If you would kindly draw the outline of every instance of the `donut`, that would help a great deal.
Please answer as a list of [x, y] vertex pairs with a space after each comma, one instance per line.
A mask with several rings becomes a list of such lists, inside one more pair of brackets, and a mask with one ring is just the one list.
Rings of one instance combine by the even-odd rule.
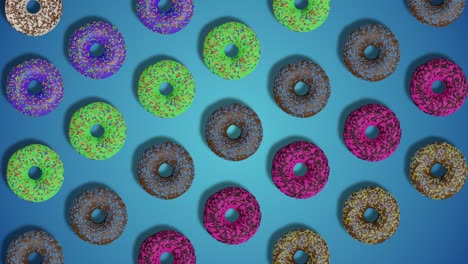
[[14, 29], [21, 33], [31, 36], [40, 36], [46, 34], [56, 27], [62, 16], [62, 0], [35, 0], [40, 6], [38, 13], [30, 13], [27, 8], [29, 1], [24, 0], [20, 1], [16, 0], [5, 0], [5, 14], [8, 21]]
[[[461, 151], [451, 144], [444, 142], [436, 142], [427, 145], [421, 148], [412, 156], [410, 164], [410, 179], [415, 188], [422, 194], [432, 199], [437, 200], [446, 199], [451, 197], [460, 191], [466, 182], [467, 166], [465, 158]], [[445, 174], [440, 178], [433, 176], [430, 169], [436, 164], [441, 164], [446, 170]]]
[[[111, 24], [103, 21], [93, 21], [82, 26], [75, 31], [72, 35], [69, 42], [68, 56], [69, 60], [75, 69], [84, 76], [95, 79], [101, 79], [109, 77], [116, 73], [122, 66], [126, 58], [126, 45], [123, 36], [117, 28]], [[97, 57], [91, 53], [91, 49], [94, 44], [100, 44], [105, 50], [101, 56]]]
[[[172, 142], [163, 142], [163, 143], [152, 146], [145, 150], [138, 161], [137, 170], [138, 181], [145, 191], [152, 195], [162, 199], [173, 199], [179, 197], [189, 189], [194, 179], [194, 163], [189, 153], [181, 146]], [[162, 164], [168, 164], [172, 169], [172, 174], [168, 177], [162, 177], [158, 171]]]
[[[348, 233], [355, 239], [366, 244], [379, 244], [390, 238], [396, 231], [400, 222], [400, 211], [398, 203], [390, 193], [379, 187], [371, 186], [362, 189], [353, 193], [345, 202], [343, 210], [343, 224]], [[378, 214], [378, 218], [372, 222], [368, 222], [364, 216], [365, 211], [370, 208], [375, 210]]]
[[[206, 127], [206, 138], [209, 148], [218, 156], [227, 160], [236, 161], [244, 160], [254, 154], [260, 146], [263, 136], [263, 130], [261, 122], [258, 116], [252, 109], [247, 106], [236, 103], [224, 106], [212, 113], [207, 122]], [[241, 133], [239, 137], [235, 139], [228, 138], [227, 130], [232, 125], [234, 125], [241, 129]]]
[[[36, 202], [42, 202], [51, 198], [57, 194], [61, 187], [64, 179], [64, 166], [59, 156], [55, 151], [48, 147], [40, 144], [32, 144], [18, 150], [8, 160], [6, 176], [9, 187], [17, 196], [27, 201]], [[34, 167], [37, 167], [41, 173], [40, 177], [36, 179], [31, 178], [29, 174], [29, 170]]]
[[27, 264], [29, 255], [35, 253], [39, 254], [42, 258], [42, 263], [49, 264], [63, 264], [64, 260], [62, 248], [58, 241], [49, 233], [41, 230], [32, 230], [24, 233], [15, 238], [8, 246], [6, 254], [6, 264]]
[[324, 23], [328, 16], [330, 12], [330, 0], [324, 0], [318, 1], [308, 0], [308, 3], [306, 7], [302, 9], [295, 7], [295, 0], [273, 0], [273, 11], [274, 15], [279, 22], [284, 26], [289, 29], [293, 31], [300, 32], [309, 32], [319, 27]]
[[[328, 77], [324, 70], [318, 65], [310, 61], [302, 60], [295, 63], [289, 64], [280, 69], [274, 81], [273, 94], [276, 102], [283, 111], [291, 115], [302, 118], [310, 117], [321, 111], [326, 105], [330, 96], [330, 85]], [[303, 82], [314, 89], [308, 91], [306, 95], [298, 95], [295, 91], [295, 85], [300, 82]]]
[[[344, 133], [343, 135], [346, 147], [350, 150], [353, 155], [363, 160], [375, 162], [383, 160], [389, 157], [397, 148], [401, 139], [401, 133], [400, 123], [396, 115], [388, 108], [379, 104], [367, 104], [355, 110], [347, 116], [344, 126]], [[380, 132], [376, 138], [372, 139], [366, 136], [366, 129], [371, 126], [375, 126]]]
[[[142, 106], [149, 112], [159, 117], [170, 118], [176, 117], [188, 110], [194, 100], [195, 94], [195, 82], [193, 77], [189, 70], [183, 65], [175, 61], [169, 60], [163, 60], [146, 68], [140, 76], [137, 89], [138, 98]], [[160, 92], [161, 85], [166, 82], [170, 84], [173, 88], [170, 94], [166, 95]]]
[[459, 18], [462, 14], [464, 10], [466, 0], [445, 0], [441, 3], [437, 5], [430, 2], [430, 0], [407, 0], [407, 3], [412, 14], [421, 22], [428, 25], [435, 27], [443, 27], [447, 26], [451, 24]]
[[[35, 117], [43, 116], [49, 113], [58, 107], [63, 98], [64, 85], [61, 73], [52, 63], [42, 59], [29, 59], [15, 66], [9, 73], [7, 80], [6, 95], [11, 105], [20, 112], [27, 115]], [[32, 81], [38, 81], [41, 85], [41, 89], [38, 93], [34, 94], [28, 90], [28, 87]]]
[[[260, 206], [255, 197], [245, 189], [238, 187], [227, 187], [211, 195], [206, 202], [204, 209], [203, 222], [208, 233], [217, 240], [223, 243], [232, 245], [244, 243], [254, 236], [260, 226], [261, 216]], [[229, 209], [233, 209], [237, 211], [239, 215], [238, 219], [234, 222], [231, 222], [226, 219], [225, 214]]]
[[[394, 34], [385, 26], [378, 24], [369, 24], [360, 27], [351, 32], [345, 41], [344, 46], [344, 63], [350, 72], [357, 77], [369, 81], [379, 81], [384, 79], [391, 75], [396, 69], [400, 60], [399, 43]], [[379, 50], [378, 56], [374, 59], [368, 59], [365, 54], [366, 47], [373, 46]]]
[[[447, 59], [439, 58], [430, 60], [418, 67], [413, 73], [410, 85], [410, 94], [414, 103], [419, 109], [428, 114], [435, 116], [446, 116], [451, 114], [458, 110], [463, 104], [467, 96], [468, 86], [466, 77], [462, 69], [455, 63]], [[432, 86], [435, 81], [440, 81], [444, 83], [445, 89], [442, 93], [438, 94], [432, 90]]]
[[170, 230], [165, 230], [156, 233], [149, 237], [141, 244], [138, 255], [138, 264], [147, 264], [160, 263], [160, 258], [163, 253], [170, 253], [174, 258], [171, 264], [196, 264], [196, 259], [195, 250], [190, 240], [182, 234], [176, 231]]
[[328, 246], [325, 240], [320, 235], [309, 229], [301, 228], [289, 232], [283, 235], [274, 245], [273, 252], [272, 264], [295, 264], [294, 256], [297, 251], [304, 251], [309, 256], [307, 263], [322, 264], [330, 264], [330, 258]]
[[[90, 189], [80, 194], [73, 202], [70, 209], [70, 223], [73, 230], [81, 239], [95, 245], [104, 245], [112, 242], [122, 235], [125, 229], [127, 222], [127, 214], [126, 207], [120, 196], [110, 189], [103, 187], [97, 187], [99, 188]], [[100, 223], [93, 222], [92, 214], [97, 208], [105, 213], [105, 219]]]
[[[273, 181], [278, 189], [285, 194], [291, 197], [299, 199], [305, 199], [314, 196], [321, 191], [327, 182], [329, 175], [330, 169], [328, 164], [328, 160], [324, 152], [317, 146], [312, 143], [304, 141], [296, 141], [280, 149], [275, 155], [273, 159], [271, 172]], [[294, 173], [294, 166], [299, 163], [304, 164], [307, 168], [307, 172], [301, 178]]]
[[[126, 123], [121, 113], [115, 108], [107, 103], [99, 102], [94, 102], [82, 107], [75, 112], [72, 116], [69, 127], [69, 139], [74, 149], [83, 156], [93, 160], [103, 160], [108, 159], [118, 153], [125, 143], [126, 137]], [[95, 137], [91, 132], [94, 125], [100, 125], [104, 131], [100, 137]]]
[[[218, 76], [228, 80], [237, 80], [245, 77], [254, 71], [260, 59], [260, 42], [254, 31], [247, 26], [239, 22], [228, 22], [214, 28], [214, 29], [209, 32], [205, 39], [203, 49], [203, 59], [208, 69]], [[225, 52], [225, 48], [231, 44], [235, 45], [237, 47], [238, 51], [236, 55], [232, 57], [228, 56]]]
[[192, 18], [194, 10], [194, 5], [193, 0], [171, 0], [172, 4], [171, 9], [166, 12], [159, 9], [158, 5], [161, 0], [137, 0], [137, 15], [140, 20], [148, 29], [161, 34], [172, 34], [180, 31], [188, 25]]

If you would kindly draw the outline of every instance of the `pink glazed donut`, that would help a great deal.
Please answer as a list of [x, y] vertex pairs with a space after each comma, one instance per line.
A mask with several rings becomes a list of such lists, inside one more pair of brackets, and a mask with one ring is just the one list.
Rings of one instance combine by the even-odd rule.
[[[468, 90], [467, 79], [462, 69], [455, 63], [447, 59], [437, 58], [427, 62], [418, 67], [413, 73], [410, 85], [410, 94], [414, 103], [419, 109], [428, 114], [435, 116], [446, 116], [455, 112], [462, 106], [466, 98]], [[445, 86], [445, 90], [439, 94], [435, 93], [432, 89], [432, 84], [437, 81], [441, 81]]]
[[[388, 158], [397, 148], [400, 142], [401, 136], [401, 132], [400, 123], [396, 115], [389, 109], [383, 105], [375, 104], [369, 104], [361, 107], [351, 113], [347, 118], [344, 127], [344, 140], [347, 147], [352, 153], [354, 155], [361, 159], [368, 161], [379, 161]], [[374, 126], [380, 131], [376, 138], [372, 139], [366, 136], [366, 129], [370, 126]]]
[[188, 238], [178, 232], [171, 230], [164, 230], [166, 231], [161, 231], [147, 238], [140, 246], [138, 257], [138, 264], [148, 264], [161, 263], [160, 258], [163, 253], [169, 253], [173, 255], [174, 259], [172, 263], [175, 264], [196, 264], [196, 257], [194, 247]]
[[[258, 230], [261, 220], [261, 215], [260, 206], [255, 197], [245, 189], [238, 187], [227, 187], [215, 193], [209, 197], [205, 205], [203, 219], [205, 227], [210, 235], [220, 242], [233, 245], [243, 243], [249, 240]], [[237, 211], [239, 215], [238, 219], [234, 222], [231, 222], [226, 219], [225, 214], [229, 209], [233, 209]]]
[[[272, 163], [272, 167], [271, 171], [273, 180], [278, 189], [286, 195], [299, 199], [304, 199], [312, 197], [321, 191], [324, 187], [328, 179], [330, 170], [327, 157], [321, 149], [312, 143], [304, 141], [296, 141], [280, 149], [275, 155]], [[301, 177], [297, 176], [294, 171], [294, 166], [300, 163], [304, 164], [307, 168], [307, 172]]]

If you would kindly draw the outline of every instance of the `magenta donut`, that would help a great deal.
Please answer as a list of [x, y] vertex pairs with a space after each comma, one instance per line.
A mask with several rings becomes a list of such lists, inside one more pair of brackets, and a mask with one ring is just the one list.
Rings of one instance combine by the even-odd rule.
[[[382, 105], [376, 104], [369, 104], [361, 107], [351, 113], [347, 118], [344, 127], [344, 138], [345, 144], [352, 154], [361, 159], [369, 161], [379, 161], [388, 158], [397, 148], [401, 139], [401, 132], [400, 123], [396, 115], [388, 108]], [[377, 137], [372, 139], [366, 136], [366, 129], [370, 126], [374, 126], [380, 131]]]
[[[328, 179], [330, 170], [328, 163], [328, 160], [324, 152], [317, 146], [312, 143], [304, 141], [296, 141], [280, 149], [275, 155], [273, 159], [271, 172], [274, 183], [280, 191], [289, 196], [299, 199], [304, 199], [312, 197], [321, 191], [324, 187]], [[300, 177], [295, 174], [294, 170], [295, 164], [303, 164], [307, 167], [307, 171], [304, 175]]]
[[160, 263], [160, 258], [163, 253], [170, 253], [174, 258], [172, 264], [196, 264], [196, 257], [194, 248], [189, 239], [180, 233], [172, 230], [165, 230], [156, 233], [149, 237], [141, 244], [138, 255], [138, 264], [147, 264]]
[[[435, 116], [446, 116], [451, 114], [458, 110], [463, 104], [466, 98], [468, 90], [467, 79], [462, 69], [455, 63], [447, 59], [442, 58], [438, 58], [426, 62], [417, 68], [413, 73], [410, 85], [410, 94], [414, 103], [419, 109], [428, 114]], [[440, 81], [445, 85], [445, 89], [441, 94], [436, 93], [432, 90], [432, 86], [436, 81]]]
[[[203, 219], [205, 227], [209, 234], [214, 238], [222, 243], [234, 245], [243, 243], [249, 240], [257, 231], [260, 225], [261, 219], [261, 215], [260, 206], [256, 199], [251, 193], [244, 189], [239, 187], [227, 187], [215, 193], [209, 197], [205, 205]], [[239, 215], [238, 219], [234, 222], [231, 222], [226, 219], [225, 214], [229, 209], [233, 209], [237, 211]]]

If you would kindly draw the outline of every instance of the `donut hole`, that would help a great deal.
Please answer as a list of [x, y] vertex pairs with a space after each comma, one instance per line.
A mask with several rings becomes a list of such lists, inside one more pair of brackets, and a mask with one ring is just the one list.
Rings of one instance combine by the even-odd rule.
[[431, 5], [436, 6], [438, 6], [443, 4], [445, 0], [430, 0]]
[[92, 221], [97, 224], [103, 223], [105, 221], [106, 217], [106, 213], [102, 210], [98, 208], [96, 208], [96, 209], [92, 211], [91, 216]]
[[33, 166], [29, 169], [28, 174], [29, 178], [33, 180], [37, 180], [42, 177], [42, 171], [39, 167], [35, 166]]
[[225, 217], [227, 221], [233, 223], [237, 221], [239, 217], [239, 212], [237, 210], [230, 208], [232, 209], [228, 209], [225, 214]]
[[305, 264], [307, 263], [309, 259], [309, 255], [305, 252], [303, 250], [299, 250], [295, 252], [294, 257], [294, 263], [297, 264]]
[[363, 216], [366, 222], [371, 223], [373, 223], [378, 220], [379, 214], [375, 209], [371, 208], [367, 208], [364, 212], [364, 214]]
[[438, 178], [442, 178], [446, 173], [446, 169], [443, 165], [439, 163], [435, 163], [431, 168], [431, 175], [434, 177]]
[[232, 58], [237, 56], [239, 51], [237, 46], [236, 45], [231, 43], [226, 46], [224, 51], [226, 56], [230, 57]]
[[306, 9], [308, 5], [308, 0], [295, 0], [294, 3], [294, 5], [297, 9], [302, 10]]
[[37, 95], [37, 94], [41, 93], [43, 88], [41, 83], [40, 82], [36, 80], [31, 80], [33, 81], [29, 82], [27, 89], [29, 94], [33, 95]]
[[374, 126], [369, 126], [368, 128], [367, 126], [365, 133], [367, 138], [370, 139], [375, 139], [379, 136], [380, 132], [378, 128]]
[[167, 252], [163, 252], [160, 257], [160, 263], [163, 264], [172, 264], [174, 261], [174, 257], [171, 253]]
[[39, 264], [43, 263], [43, 259], [42, 255], [37, 252], [33, 252], [28, 255], [28, 259], [27, 263], [30, 264]]
[[378, 48], [373, 45], [370, 45], [365, 48], [364, 53], [365, 57], [369, 60], [374, 60], [378, 58], [380, 52]]
[[159, 166], [158, 171], [159, 176], [164, 177], [162, 178], [167, 178], [171, 176], [172, 175], [173, 169], [169, 164], [165, 163], [164, 163]]
[[234, 140], [238, 139], [241, 136], [242, 132], [241, 128], [235, 125], [231, 125], [227, 128], [226, 132], [227, 136], [231, 139]]
[[171, 95], [171, 94], [173, 91], [173, 87], [170, 83], [166, 82], [164, 82], [160, 85], [159, 90], [159, 91], [162, 95], [167, 96]]
[[432, 85], [432, 91], [437, 94], [440, 94], [444, 92], [446, 88], [446, 87], [445, 83], [439, 80], [435, 81]]
[[161, 12], [165, 13], [169, 12], [172, 8], [172, 4], [173, 6], [172, 0], [160, 0], [158, 4], [158, 8]]
[[99, 138], [103, 136], [104, 132], [104, 128], [99, 124], [96, 124], [91, 127], [91, 131], [90, 131], [92, 136], [96, 138]]
[[295, 175], [299, 177], [300, 177], [304, 176], [307, 172], [308, 170], [306, 165], [302, 163], [299, 163], [295, 164], [295, 165], [293, 169]]
[[36, 14], [40, 11], [41, 7], [40, 3], [38, 1], [34, 0], [31, 0], [27, 3], [26, 8], [27, 12], [29, 12], [31, 14]]
[[297, 83], [294, 88], [294, 91], [296, 95], [301, 96], [307, 95], [309, 93], [310, 89], [309, 85], [301, 81]]
[[104, 55], [105, 49], [103, 45], [99, 43], [93, 43], [90, 48], [90, 53], [93, 57], [98, 58]]

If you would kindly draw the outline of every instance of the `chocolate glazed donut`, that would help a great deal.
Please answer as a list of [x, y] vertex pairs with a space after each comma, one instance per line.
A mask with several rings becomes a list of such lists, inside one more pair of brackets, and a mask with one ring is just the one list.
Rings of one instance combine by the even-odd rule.
[[[261, 121], [255, 112], [250, 108], [244, 105], [235, 103], [220, 108], [213, 113], [208, 120], [206, 127], [206, 139], [209, 147], [215, 154], [225, 159], [235, 161], [243, 160], [254, 154], [260, 146], [263, 136], [263, 131]], [[234, 125], [241, 129], [241, 135], [235, 139], [231, 139], [226, 132], [231, 125]]]
[[[377, 81], [385, 79], [395, 71], [400, 60], [399, 43], [394, 34], [385, 26], [378, 24], [369, 24], [360, 27], [352, 32], [345, 41], [344, 46], [344, 62], [346, 66], [352, 74], [362, 79], [369, 81]], [[365, 54], [365, 49], [370, 46], [373, 46], [379, 50], [378, 56], [374, 59], [368, 59]]]
[[22, 264], [29, 263], [28, 258], [31, 253], [37, 253], [43, 258], [41, 263], [48, 264], [63, 264], [64, 262], [62, 249], [59, 243], [52, 235], [47, 232], [38, 230], [35, 230], [24, 233], [13, 240], [9, 245], [7, 251], [6, 264]]
[[458, 19], [462, 14], [465, 8], [466, 0], [445, 0], [441, 3], [437, 5], [432, 4], [430, 0], [407, 0], [408, 5], [412, 14], [421, 22], [428, 25], [435, 27], [444, 27], [449, 25]]

